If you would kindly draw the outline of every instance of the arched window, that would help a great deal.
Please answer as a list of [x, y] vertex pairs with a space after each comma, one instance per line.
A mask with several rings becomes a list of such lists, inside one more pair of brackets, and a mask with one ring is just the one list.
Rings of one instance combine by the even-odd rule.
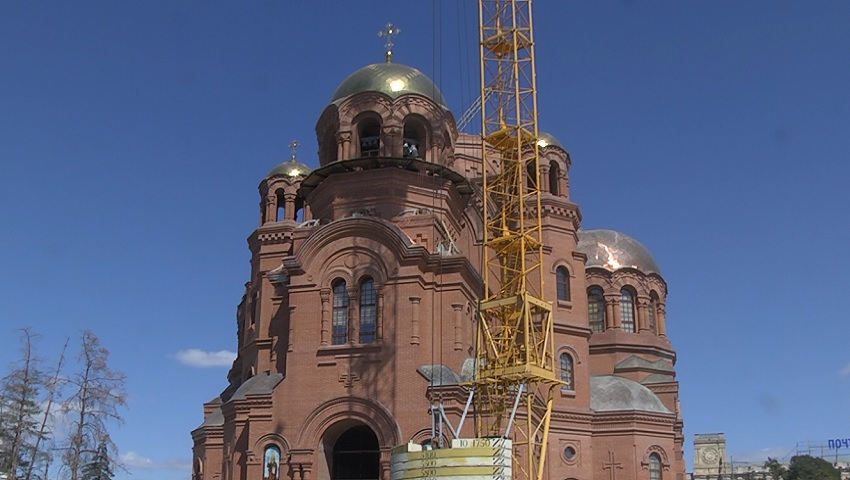
[[534, 162], [529, 162], [527, 165], [527, 186], [529, 190], [536, 190], [538, 183], [538, 172], [534, 169], [535, 165]]
[[322, 165], [336, 161], [338, 156], [338, 146], [335, 133], [333, 129], [328, 128], [320, 145], [320, 158]]
[[275, 221], [281, 221], [285, 219], [287, 213], [284, 208], [285, 204], [285, 193], [283, 189], [279, 189], [275, 192], [276, 196], [276, 214]]
[[367, 118], [360, 122], [358, 131], [359, 135], [360, 151], [360, 157], [369, 157], [378, 156], [380, 152], [380, 123], [377, 119]]
[[376, 341], [376, 291], [374, 287], [374, 282], [372, 278], [366, 277], [360, 282], [360, 297], [359, 310], [360, 314], [359, 329], [359, 343], [370, 343]]
[[652, 453], [649, 457], [649, 476], [650, 480], [662, 480], [662, 466], [660, 456], [656, 453]]
[[605, 329], [605, 302], [602, 290], [598, 287], [592, 287], [588, 292], [588, 318], [590, 327], [593, 332], [603, 332]]
[[562, 353], [560, 356], [560, 380], [564, 382], [562, 389], [567, 390], [574, 390], [574, 377], [573, 358], [567, 353]]
[[558, 163], [552, 160], [549, 167], [549, 192], [554, 195], [560, 195], [559, 189], [559, 185], [560, 169]]
[[657, 294], [653, 291], [650, 295], [650, 302], [648, 310], [648, 318], [649, 328], [652, 333], [657, 333], [656, 320], [656, 313], [658, 302], [658, 298]]
[[294, 216], [291, 218], [300, 223], [305, 220], [304, 215], [304, 205], [305, 203], [303, 198], [299, 194], [295, 199], [294, 205], [295, 209]]
[[556, 276], [557, 298], [558, 300], [567, 302], [571, 300], [570, 293], [570, 277], [567, 268], [563, 266], [559, 266], [556, 270]]
[[425, 159], [426, 130], [421, 121], [414, 117], [409, 117], [405, 119], [403, 131], [403, 149], [402, 154], [404, 158], [414, 158]]
[[337, 279], [332, 285], [333, 293], [332, 328], [332, 345], [338, 345], [345, 344], [348, 340], [348, 294], [345, 281], [341, 279]]
[[635, 319], [634, 298], [634, 294], [627, 288], [622, 288], [620, 294], [620, 305], [621, 323], [622, 331], [629, 333], [635, 332]]
[[256, 324], [260, 314], [260, 308], [259, 293], [255, 292], [253, 296], [251, 317], [250, 322], [250, 327], [254, 327]]

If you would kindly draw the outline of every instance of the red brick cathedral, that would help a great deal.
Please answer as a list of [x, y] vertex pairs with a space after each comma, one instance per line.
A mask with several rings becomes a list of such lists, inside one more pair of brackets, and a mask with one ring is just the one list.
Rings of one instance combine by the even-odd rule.
[[[193, 431], [193, 480], [309, 480], [390, 479], [390, 448], [409, 442], [442, 446], [451, 440], [469, 395], [463, 381], [472, 378], [477, 301], [482, 290], [482, 176], [499, 164], [482, 151], [478, 135], [462, 134], [436, 85], [416, 68], [385, 62], [363, 67], [341, 82], [317, 121], [318, 168], [313, 170], [293, 157], [274, 167], [260, 183], [259, 227], [248, 237], [252, 271], [237, 311], [238, 354], [221, 394], [204, 405], [204, 422]], [[666, 335], [665, 307], [667, 286], [651, 253], [634, 238], [613, 230], [580, 230], [581, 214], [569, 195], [570, 155], [551, 135], [541, 135], [539, 172], [543, 213], [545, 297], [554, 303], [556, 362], [563, 382], [555, 401], [546, 469], [551, 480], [681, 480], [684, 474], [682, 422], [674, 367], [676, 355]], [[459, 436], [473, 436], [472, 420], [467, 420]], [[448, 421], [437, 421], [432, 414], [441, 406]]]

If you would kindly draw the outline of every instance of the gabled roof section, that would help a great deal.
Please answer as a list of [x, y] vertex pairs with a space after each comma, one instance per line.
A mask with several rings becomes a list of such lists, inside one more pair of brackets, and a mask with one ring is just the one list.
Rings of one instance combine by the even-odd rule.
[[264, 372], [254, 376], [242, 383], [228, 403], [237, 400], [243, 400], [249, 395], [266, 395], [271, 394], [276, 386], [283, 378], [283, 373], [276, 373], [272, 374], [268, 372]]
[[203, 422], [198, 428], [213, 426], [220, 426], [224, 424], [224, 418], [223, 413], [220, 407], [214, 410], [205, 418]]
[[677, 380], [672, 375], [668, 375], [655, 373], [649, 375], [639, 383], [646, 385], [651, 384], [661, 383], [674, 382]]
[[615, 372], [618, 371], [638, 369], [643, 370], [650, 370], [658, 372], [665, 372], [674, 373], [675, 371], [671, 363], [667, 360], [663, 359], [659, 359], [655, 361], [650, 361], [635, 355], [632, 355], [615, 365]]
[[432, 365], [426, 364], [420, 366], [417, 370], [420, 374], [428, 380], [430, 384], [435, 386], [456, 385], [460, 383], [461, 378], [456, 372], [446, 365], [438, 364]]

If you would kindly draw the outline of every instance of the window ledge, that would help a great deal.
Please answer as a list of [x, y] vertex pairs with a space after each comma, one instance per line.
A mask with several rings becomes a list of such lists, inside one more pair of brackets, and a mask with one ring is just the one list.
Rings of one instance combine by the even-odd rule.
[[560, 308], [571, 309], [572, 307], [572, 302], [570, 301], [561, 300], [557, 300], [557, 306]]
[[576, 396], [576, 391], [573, 389], [569, 389], [561, 388], [560, 391], [560, 396], [563, 398], [575, 398]]
[[338, 345], [324, 345], [320, 346], [317, 352], [317, 356], [353, 356], [376, 352], [380, 351], [381, 347], [381, 343], [378, 341], [366, 344], [357, 344], [349, 343]]

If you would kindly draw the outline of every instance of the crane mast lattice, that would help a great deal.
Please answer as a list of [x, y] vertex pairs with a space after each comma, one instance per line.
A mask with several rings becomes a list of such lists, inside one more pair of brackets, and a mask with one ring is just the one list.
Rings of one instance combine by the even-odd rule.
[[554, 390], [560, 383], [554, 372], [553, 322], [551, 304], [543, 299], [543, 256], [536, 92], [531, 0], [479, 0], [482, 142], [485, 240], [483, 269], [484, 291], [481, 303], [477, 345], [477, 367], [474, 381], [477, 436], [512, 436], [515, 451], [514, 478], [541, 480], [543, 476]]

